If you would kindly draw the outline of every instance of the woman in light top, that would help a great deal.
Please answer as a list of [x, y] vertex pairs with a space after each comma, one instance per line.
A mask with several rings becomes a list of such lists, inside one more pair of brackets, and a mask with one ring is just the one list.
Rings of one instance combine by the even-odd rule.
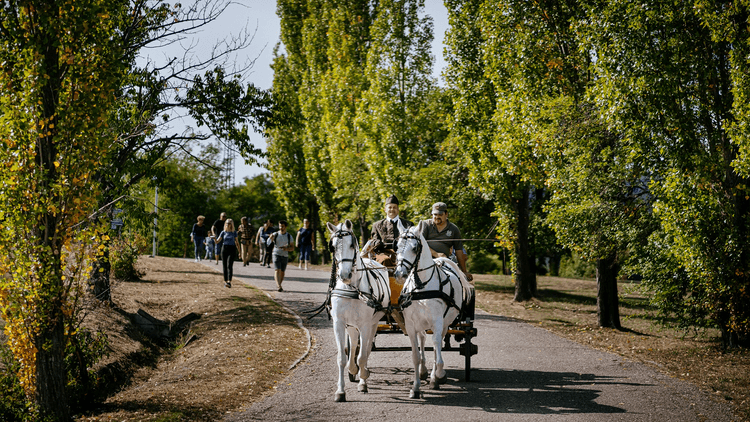
[[223, 270], [223, 274], [226, 287], [230, 288], [233, 275], [233, 266], [236, 254], [237, 254], [237, 233], [232, 219], [227, 219], [224, 225], [224, 230], [220, 233], [215, 242], [222, 245], [221, 250], [221, 254]]

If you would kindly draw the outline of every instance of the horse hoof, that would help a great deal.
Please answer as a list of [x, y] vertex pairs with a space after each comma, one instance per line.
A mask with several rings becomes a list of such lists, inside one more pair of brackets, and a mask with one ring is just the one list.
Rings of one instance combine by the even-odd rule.
[[420, 391], [418, 391], [410, 390], [409, 397], [411, 399], [419, 399], [420, 397]]
[[356, 377], [355, 374], [349, 373], [348, 376], [349, 376], [349, 380], [350, 382], [354, 382], [356, 381]]
[[345, 393], [336, 393], [335, 396], [335, 402], [346, 402], [346, 400]]
[[424, 381], [425, 380], [428, 378], [428, 372], [423, 372], [425, 373], [420, 373], [420, 380]]
[[368, 388], [366, 384], [360, 384], [358, 387], [358, 391], [363, 392], [361, 393], [366, 393], [368, 392]]
[[446, 383], [448, 378], [447, 373], [442, 377], [437, 377], [437, 383], [440, 384], [444, 384]]
[[439, 382], [435, 380], [431, 380], [429, 384], [429, 388], [433, 390], [439, 390], [440, 388], [440, 384]]

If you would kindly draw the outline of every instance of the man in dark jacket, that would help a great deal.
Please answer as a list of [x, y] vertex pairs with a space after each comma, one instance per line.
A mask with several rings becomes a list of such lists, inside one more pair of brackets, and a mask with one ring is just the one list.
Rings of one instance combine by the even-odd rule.
[[404, 228], [409, 228], [413, 223], [399, 216], [399, 201], [395, 195], [392, 195], [385, 200], [385, 211], [387, 218], [374, 223], [372, 228], [371, 239], [374, 240], [373, 251], [376, 253], [375, 260], [388, 267], [396, 266], [396, 253], [397, 245], [393, 244], [397, 241], [400, 234], [398, 226], [399, 219]]

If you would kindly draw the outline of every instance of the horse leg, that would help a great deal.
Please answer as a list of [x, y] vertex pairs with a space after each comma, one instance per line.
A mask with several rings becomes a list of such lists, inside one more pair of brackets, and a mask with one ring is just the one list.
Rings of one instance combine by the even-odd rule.
[[337, 361], [339, 372], [337, 390], [334, 397], [335, 402], [345, 402], [346, 400], [344, 387], [345, 388], [344, 372], [346, 365], [346, 344], [345, 346], [347, 332], [344, 324], [336, 319], [335, 318], [333, 326], [337, 349]]
[[420, 357], [418, 336], [419, 334], [415, 331], [414, 331], [407, 334], [411, 343], [412, 353], [412, 359], [414, 367], [415, 372], [414, 377], [414, 382], [409, 397], [415, 399], [421, 398], [420, 387], [421, 382], [420, 377]]
[[356, 374], [360, 371], [355, 361], [357, 354], [357, 348], [359, 344], [359, 333], [356, 327], [350, 326], [346, 328], [346, 332], [349, 340], [350, 347], [348, 353], [348, 360], [347, 365], [349, 376], [350, 382], [356, 382]]
[[428, 371], [426, 367], [425, 346], [426, 348], [426, 334], [423, 330], [418, 333], [418, 339], [420, 348], [420, 357], [419, 372], [419, 376], [420, 380], [426, 380], [428, 376]]
[[368, 325], [360, 329], [361, 341], [361, 347], [357, 363], [359, 367], [359, 373], [360, 381], [358, 387], [358, 391], [365, 393], [368, 393], [367, 380], [370, 374], [367, 364], [374, 336], [374, 331], [372, 325]]
[[430, 379], [430, 389], [440, 389], [439, 385], [445, 383], [447, 376], [446, 372], [444, 369], [444, 362], [442, 358], [442, 340], [446, 334], [441, 320], [433, 329], [433, 333], [432, 337], [434, 349], [435, 360], [432, 373]]

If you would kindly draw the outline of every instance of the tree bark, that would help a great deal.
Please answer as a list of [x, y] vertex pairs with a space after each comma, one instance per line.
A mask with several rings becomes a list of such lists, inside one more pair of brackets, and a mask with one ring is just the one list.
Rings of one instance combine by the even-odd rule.
[[109, 245], [109, 242], [106, 242], [104, 251], [102, 256], [97, 257], [92, 266], [93, 270], [91, 275], [90, 284], [91, 291], [98, 300], [104, 302], [111, 303], [110, 278], [111, 269]]
[[49, 326], [42, 330], [34, 339], [34, 343], [37, 350], [36, 357], [36, 400], [43, 417], [48, 417], [56, 421], [66, 421], [70, 419], [69, 411], [65, 395], [66, 376], [64, 368], [64, 354], [65, 348], [63, 316], [59, 306], [56, 306], [57, 315], [50, 315]]
[[514, 211], [517, 222], [516, 231], [515, 258], [516, 262], [515, 275], [515, 290], [514, 301], [520, 302], [529, 300], [537, 295], [537, 288], [536, 275], [532, 261], [534, 258], [530, 253], [531, 248], [530, 245], [531, 242], [529, 230], [530, 214], [530, 189], [524, 186], [520, 199], [516, 199], [514, 203]]
[[615, 257], [610, 257], [597, 260], [596, 267], [597, 285], [598, 289], [597, 300], [598, 321], [600, 327], [614, 328], [620, 330], [621, 328], [619, 312], [619, 303], [617, 281], [617, 276], [620, 269]]

